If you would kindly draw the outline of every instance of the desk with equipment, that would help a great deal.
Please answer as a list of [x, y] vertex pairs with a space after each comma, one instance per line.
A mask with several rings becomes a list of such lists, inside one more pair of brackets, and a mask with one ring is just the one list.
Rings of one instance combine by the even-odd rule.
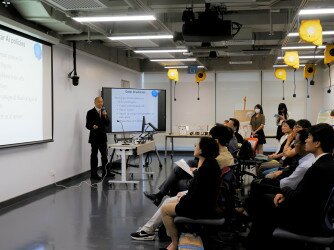
[[140, 174], [151, 174], [151, 175], [155, 172], [150, 172], [144, 171], [143, 154], [153, 151], [155, 151], [158, 157], [160, 163], [160, 159], [154, 141], [148, 141], [146, 142], [141, 144], [127, 143], [124, 146], [122, 143], [108, 144], [108, 149], [116, 150], [115, 151], [116, 155], [122, 156], [121, 157], [121, 180], [109, 180], [109, 184], [114, 184], [118, 183], [127, 184], [133, 184], [135, 185], [139, 183], [139, 181], [133, 181], [127, 180], [126, 175], [127, 174], [126, 170], [127, 166], [126, 161], [126, 157], [131, 155], [135, 155], [139, 156], [139, 163], [141, 170]]

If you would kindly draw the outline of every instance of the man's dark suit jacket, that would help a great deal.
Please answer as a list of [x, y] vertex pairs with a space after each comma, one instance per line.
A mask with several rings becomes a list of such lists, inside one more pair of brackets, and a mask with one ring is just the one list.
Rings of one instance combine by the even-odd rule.
[[[87, 112], [86, 121], [86, 128], [91, 131], [90, 132], [89, 139], [89, 143], [94, 144], [104, 142], [108, 141], [107, 140], [106, 131], [105, 127], [109, 125], [110, 121], [108, 117], [107, 117], [102, 116], [101, 118], [95, 107]], [[93, 129], [93, 125], [97, 125], [98, 127], [97, 129]]]
[[280, 206], [282, 214], [281, 226], [295, 232], [310, 235], [326, 235], [332, 233], [324, 227], [324, 210], [326, 202], [328, 199], [331, 191], [334, 186], [334, 163], [332, 154], [327, 154], [320, 157], [308, 170], [295, 190], [287, 187], [282, 189], [283, 194], [286, 200]]

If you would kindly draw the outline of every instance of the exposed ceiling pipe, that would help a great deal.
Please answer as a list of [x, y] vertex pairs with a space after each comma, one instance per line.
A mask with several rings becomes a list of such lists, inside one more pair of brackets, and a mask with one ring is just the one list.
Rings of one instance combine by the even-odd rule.
[[273, 15], [271, 9], [269, 9], [269, 13], [270, 23], [270, 30], [269, 34], [270, 36], [274, 35], [273, 28], [272, 15]]

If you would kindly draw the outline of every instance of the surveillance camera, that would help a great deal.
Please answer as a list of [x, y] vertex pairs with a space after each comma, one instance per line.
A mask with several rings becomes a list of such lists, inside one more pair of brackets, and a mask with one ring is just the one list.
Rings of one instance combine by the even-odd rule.
[[76, 75], [75, 75], [71, 77], [72, 81], [72, 83], [75, 87], [76, 86], [79, 84], [79, 79], [80, 77]]
[[314, 85], [315, 83], [314, 79], [313, 81], [312, 79], [310, 82], [310, 85]]
[[329, 95], [331, 93], [331, 89], [328, 89], [327, 92]]
[[293, 94], [294, 99], [296, 96], [296, 94]]

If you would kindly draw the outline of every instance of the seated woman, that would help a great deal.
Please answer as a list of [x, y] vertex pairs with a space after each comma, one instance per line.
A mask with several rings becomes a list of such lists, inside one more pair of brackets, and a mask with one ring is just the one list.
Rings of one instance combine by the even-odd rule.
[[172, 242], [167, 249], [172, 250], [177, 250], [179, 233], [174, 223], [174, 216], [184, 216], [194, 218], [211, 218], [216, 216], [216, 203], [219, 187], [220, 168], [215, 158], [219, 155], [219, 148], [217, 142], [212, 138], [201, 138], [194, 151], [194, 156], [199, 158], [198, 167], [198, 171], [196, 171], [194, 178], [190, 185], [187, 193], [174, 202], [164, 204], [161, 208], [163, 222], [166, 228], [167, 234], [171, 237]]
[[[153, 202], [158, 207], [164, 197], [169, 194], [171, 197], [175, 196], [178, 192], [187, 190], [191, 180], [192, 180], [192, 176], [176, 165], [173, 170], [167, 178], [161, 185], [159, 188], [159, 192], [152, 194], [145, 192], [144, 193], [146, 197], [153, 201]], [[211, 129], [209, 133], [213, 139], [217, 140], [219, 147], [219, 154], [216, 159], [221, 169], [224, 167], [234, 165], [234, 158], [228, 150], [227, 145], [230, 141], [233, 135], [233, 131], [229, 127], [222, 125], [216, 125]], [[188, 161], [188, 165], [191, 167], [192, 171], [195, 171], [197, 167], [197, 161]]]
[[296, 121], [292, 119], [288, 119], [290, 120], [283, 121], [281, 127], [283, 135], [280, 140], [279, 144], [275, 153], [268, 155], [268, 162], [261, 164], [257, 170], [257, 175], [259, 176], [265, 171], [269, 169], [275, 168], [283, 163], [284, 158], [283, 155], [283, 150], [286, 144], [288, 136], [292, 133], [293, 129], [296, 124]]
[[[311, 127], [311, 123], [308, 120], [304, 119], [300, 119], [302, 120], [298, 120], [293, 128], [293, 130], [289, 135], [287, 138], [283, 151], [283, 156], [280, 162], [273, 164], [272, 165], [273, 169], [271, 170], [275, 171], [280, 167], [284, 167], [293, 165], [299, 160], [297, 156], [297, 154], [294, 148], [294, 140], [297, 133], [299, 131], [302, 129], [307, 129]], [[264, 173], [267, 174], [269, 173]]]

